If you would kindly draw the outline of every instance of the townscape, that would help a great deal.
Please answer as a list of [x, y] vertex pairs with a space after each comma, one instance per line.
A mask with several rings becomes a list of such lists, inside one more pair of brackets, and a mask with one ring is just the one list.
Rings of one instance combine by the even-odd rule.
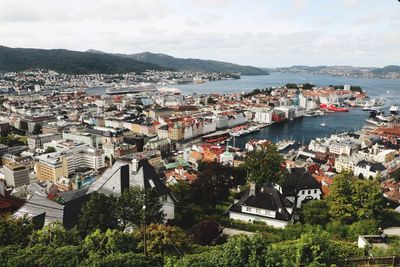
[[0, 267], [306, 267], [400, 266], [400, 88], [399, 17], [400, 1], [347, 0], [327, 1], [150, 0], [142, 1], [114, 0], [83, 0], [54, 1], [0, 0]]
[[[145, 253], [155, 253], [146, 264], [153, 265], [162, 243], [163, 259], [179, 256], [182, 266], [193, 266], [195, 260], [181, 254], [194, 253], [189, 244], [222, 246], [222, 251], [237, 242], [252, 242], [254, 232], [274, 233], [275, 237], [266, 237], [262, 242], [272, 243], [271, 238], [283, 243], [301, 237], [307, 227], [315, 227], [330, 245], [336, 246], [334, 242], [343, 242], [341, 250], [335, 251], [327, 261], [340, 263], [341, 256], [388, 255], [400, 247], [392, 240], [385, 251], [373, 247], [373, 242], [388, 242], [381, 235], [382, 227], [395, 226], [399, 219], [397, 210], [400, 205], [399, 145], [400, 125], [395, 109], [390, 116], [376, 115], [382, 100], [371, 99], [358, 86], [317, 86], [310, 84], [292, 84], [232, 94], [200, 94], [184, 95], [174, 87], [165, 87], [165, 83], [171, 80], [171, 73], [152, 71], [142, 75], [120, 75], [117, 82], [115, 76], [99, 75], [63, 75], [50, 71], [30, 71], [19, 73], [5, 73], [0, 77], [3, 90], [0, 115], [1, 123], [1, 214], [7, 213], [18, 220], [30, 220], [37, 227], [49, 230], [58, 227], [77, 230], [88, 238], [93, 230], [121, 229], [149, 239], [149, 244], [140, 244]], [[279, 141], [251, 139], [242, 147], [234, 146], [237, 138], [283, 122], [325, 116], [335, 112], [351, 112], [354, 108], [371, 110], [369, 122], [362, 129], [314, 139], [307, 143], [290, 140]], [[290, 255], [283, 261], [269, 254], [256, 259], [261, 264], [294, 264], [298, 259]], [[103, 95], [86, 94], [88, 86], [100, 87], [108, 84], [108, 88]], [[167, 231], [168, 241], [154, 241], [162, 231]], [[198, 73], [186, 73], [193, 83], [198, 82]], [[279, 253], [282, 247], [274, 246], [269, 253]], [[244, 233], [244, 239], [224, 238]], [[130, 81], [130, 85], [114, 86], [121, 81]], [[348, 233], [340, 236], [336, 232], [338, 228]], [[212, 261], [203, 253], [203, 261]], [[317, 227], [328, 223], [326, 230]], [[75, 235], [69, 229], [64, 235]], [[293, 230], [292, 237], [283, 237]], [[359, 248], [351, 242], [357, 239]], [[149, 233], [141, 232], [148, 227]]]

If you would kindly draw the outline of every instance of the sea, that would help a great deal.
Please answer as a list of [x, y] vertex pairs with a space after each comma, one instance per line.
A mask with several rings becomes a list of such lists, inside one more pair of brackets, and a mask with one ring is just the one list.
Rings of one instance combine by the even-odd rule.
[[[216, 93], [221, 94], [247, 92], [251, 91], [256, 88], [261, 89], [273, 87], [283, 86], [288, 83], [311, 83], [318, 86], [339, 85], [347, 84], [361, 87], [364, 92], [365, 90], [370, 98], [383, 98], [385, 102], [384, 110], [386, 115], [390, 106], [395, 104], [400, 105], [400, 79], [374, 79], [343, 77], [303, 74], [271, 73], [271, 75], [249, 76], [243, 76], [238, 80], [224, 80], [195, 84], [175, 85], [171, 86], [179, 89], [184, 94], [207, 94]], [[266, 139], [276, 142], [281, 140], [290, 139], [307, 144], [310, 140], [320, 137], [330, 136], [332, 134], [344, 132], [352, 132], [362, 127], [369, 115], [368, 111], [364, 111], [360, 108], [350, 108], [350, 111], [346, 113], [327, 113], [323, 116], [319, 117], [305, 117], [293, 120], [277, 123], [262, 129], [258, 132], [235, 138], [235, 146], [240, 147], [244, 147], [245, 143], [252, 139]], [[85, 91], [89, 94], [105, 94], [105, 88], [90, 88]], [[324, 122], [326, 126], [320, 126]]]

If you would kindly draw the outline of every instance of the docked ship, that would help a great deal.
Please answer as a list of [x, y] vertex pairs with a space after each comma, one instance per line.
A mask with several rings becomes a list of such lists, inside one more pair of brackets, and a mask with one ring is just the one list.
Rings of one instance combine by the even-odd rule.
[[399, 106], [393, 105], [392, 105], [389, 110], [390, 113], [396, 115], [399, 113]]
[[218, 143], [224, 141], [226, 141], [229, 137], [230, 139], [230, 130], [225, 130], [223, 131], [218, 131], [207, 135], [202, 137], [202, 141], [206, 142], [207, 143]]
[[320, 108], [323, 109], [324, 109], [335, 112], [347, 112], [350, 110], [344, 107], [342, 107], [336, 104], [320, 104]]
[[294, 145], [295, 143], [295, 141], [293, 140], [282, 140], [276, 143], [277, 149], [279, 151], [280, 151], [284, 150], [290, 146]]
[[106, 94], [109, 95], [115, 95], [128, 94], [132, 94], [146, 92], [156, 92], [157, 90], [156, 86], [153, 84], [137, 84], [139, 85], [125, 86], [121, 86], [111, 87], [106, 89]]
[[371, 108], [370, 108], [369, 112], [370, 117], [376, 117], [378, 115], [383, 115], [384, 113], [385, 112], [377, 107], [373, 107]]

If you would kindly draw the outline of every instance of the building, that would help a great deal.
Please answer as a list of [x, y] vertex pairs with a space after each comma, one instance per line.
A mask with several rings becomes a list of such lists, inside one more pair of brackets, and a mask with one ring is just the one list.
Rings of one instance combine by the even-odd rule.
[[134, 159], [129, 163], [122, 161], [118, 161], [90, 186], [87, 193], [97, 192], [116, 197], [119, 197], [125, 189], [136, 186], [143, 189], [154, 189], [159, 197], [162, 204], [162, 209], [165, 216], [165, 220], [170, 220], [175, 218], [175, 204], [177, 201], [175, 197], [170, 190], [165, 185], [158, 176], [153, 166], [146, 160], [138, 160]]
[[50, 142], [53, 140], [60, 140], [62, 137], [63, 136], [59, 133], [46, 133], [48, 134], [30, 135], [27, 138], [28, 148], [32, 151], [36, 150], [38, 148], [43, 148], [43, 144], [49, 142]]
[[43, 181], [52, 181], [56, 182], [62, 178], [66, 178], [70, 177], [75, 173], [77, 169], [88, 169], [97, 170], [105, 167], [105, 160], [104, 151], [92, 148], [86, 148], [81, 150], [70, 152], [72, 151], [66, 152], [68, 151], [50, 153], [37, 156], [36, 159], [35, 170], [38, 180]]
[[15, 163], [7, 165], [9, 164], [4, 165], [2, 169], [0, 170], [3, 174], [5, 178], [8, 187], [17, 187], [30, 184], [29, 175], [29, 170], [23, 165], [18, 163]]
[[321, 199], [322, 195], [321, 185], [303, 168], [291, 168], [288, 175], [285, 180], [285, 181], [280, 189], [281, 193], [291, 202], [295, 203], [296, 208], [300, 208], [302, 204], [308, 201], [315, 199]]
[[229, 219], [238, 220], [246, 222], [263, 222], [270, 226], [279, 228], [283, 228], [291, 221], [293, 212], [294, 204], [288, 200], [276, 189], [269, 185], [263, 186], [256, 186], [255, 184], [251, 184], [250, 188], [238, 194], [234, 199], [234, 203], [229, 210]]
[[387, 169], [382, 163], [376, 162], [369, 162], [365, 160], [361, 160], [363, 161], [358, 162], [354, 169], [354, 175], [357, 176], [361, 176], [361, 175], [365, 178], [375, 178], [378, 174], [382, 177], [386, 177], [387, 173]]

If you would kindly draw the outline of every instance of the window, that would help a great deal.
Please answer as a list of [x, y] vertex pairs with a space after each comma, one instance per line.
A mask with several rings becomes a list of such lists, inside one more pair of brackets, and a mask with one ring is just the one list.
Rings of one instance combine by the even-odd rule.
[[314, 193], [315, 194], [317, 194], [317, 190], [315, 188]]
[[311, 194], [311, 190], [308, 190], [308, 194]]
[[251, 208], [250, 207], [246, 207], [246, 211], [251, 212]]
[[260, 213], [260, 209], [256, 209], [256, 213]]
[[301, 192], [304, 196], [305, 192], [303, 189]]

